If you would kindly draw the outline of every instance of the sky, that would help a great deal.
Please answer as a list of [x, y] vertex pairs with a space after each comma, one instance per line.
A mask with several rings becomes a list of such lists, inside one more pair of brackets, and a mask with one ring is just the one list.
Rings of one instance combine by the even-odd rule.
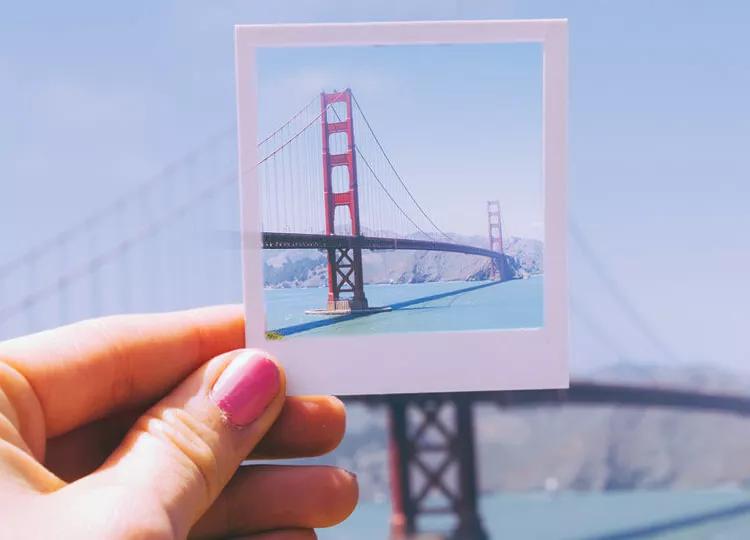
[[[543, 240], [542, 123], [542, 52], [540, 44], [502, 44], [498, 45], [425, 45], [373, 47], [271, 48], [258, 51], [259, 119], [259, 136], [272, 132], [321, 91], [351, 88], [391, 159], [418, 201], [424, 206], [443, 230], [469, 235], [487, 235], [486, 200], [501, 200], [506, 234]], [[365, 126], [355, 126], [355, 142], [358, 136], [357, 127], [367, 137]]]
[[[610, 2], [538, 0], [520, 1], [369, 0], [320, 2], [280, 0], [274, 2], [177, 0], [110, 3], [73, 0], [66, 2], [16, 2], [4, 4], [0, 32], [0, 260], [6, 260], [137, 184], [174, 158], [235, 122], [233, 25], [237, 23], [310, 22], [376, 20], [567, 17], [570, 25], [570, 216], [590, 250], [570, 236], [572, 366], [575, 374], [627, 358], [654, 364], [703, 364], [748, 371], [750, 350], [747, 338], [750, 262], [750, 178], [747, 159], [750, 140], [750, 61], [746, 38], [750, 5], [740, 0], [713, 3], [681, 0]], [[644, 324], [660, 342], [644, 335]], [[617, 297], [626, 299], [631, 309], [624, 308]]]

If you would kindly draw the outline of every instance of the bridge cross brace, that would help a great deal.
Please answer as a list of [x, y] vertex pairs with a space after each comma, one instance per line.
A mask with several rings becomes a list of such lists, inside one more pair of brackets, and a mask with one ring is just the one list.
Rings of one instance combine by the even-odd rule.
[[336, 274], [335, 285], [336, 291], [339, 295], [342, 292], [354, 292], [355, 286], [352, 280], [352, 276], [354, 273], [354, 260], [352, 250], [346, 248], [342, 249], [333, 249], [335, 261], [334, 267]]
[[450, 516], [454, 523], [446, 538], [453, 540], [484, 540], [488, 537], [482, 526], [477, 509], [477, 491], [474, 449], [473, 416], [471, 399], [460, 394], [420, 396], [392, 396], [389, 400], [391, 428], [391, 484], [393, 492], [393, 513], [391, 527], [391, 540], [407, 539], [430, 528], [426, 522], [435, 517]]

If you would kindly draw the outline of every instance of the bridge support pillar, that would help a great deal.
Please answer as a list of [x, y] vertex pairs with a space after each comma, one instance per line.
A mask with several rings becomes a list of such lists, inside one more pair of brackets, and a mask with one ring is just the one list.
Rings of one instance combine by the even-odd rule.
[[[419, 397], [393, 396], [389, 404], [391, 437], [390, 446], [392, 499], [391, 540], [407, 539], [419, 533], [428, 532], [442, 533], [449, 540], [484, 540], [488, 538], [480, 519], [477, 506], [478, 491], [476, 476], [472, 398], [459, 394]], [[453, 522], [449, 530], [431, 531], [429, 519], [437, 518], [443, 524], [447, 515]]]
[[[333, 312], [347, 312], [368, 309], [368, 303], [364, 293], [362, 274], [362, 250], [358, 248], [335, 248], [327, 250], [328, 262], [328, 286], [329, 290], [327, 310]], [[350, 297], [342, 298], [342, 293], [351, 295]]]
[[[322, 160], [323, 164], [325, 222], [325, 235], [336, 235], [336, 208], [343, 207], [347, 208], [351, 227], [350, 235], [355, 236], [361, 235], [358, 190], [353, 126], [351, 89], [347, 89], [341, 92], [321, 93]], [[317, 312], [330, 314], [367, 310], [368, 304], [364, 290], [361, 248], [327, 249], [328, 267], [328, 297], [327, 308]], [[334, 183], [334, 171], [340, 172], [337, 178], [345, 180]], [[332, 137], [337, 137], [340, 141], [332, 143]], [[343, 107], [336, 106], [343, 103]]]

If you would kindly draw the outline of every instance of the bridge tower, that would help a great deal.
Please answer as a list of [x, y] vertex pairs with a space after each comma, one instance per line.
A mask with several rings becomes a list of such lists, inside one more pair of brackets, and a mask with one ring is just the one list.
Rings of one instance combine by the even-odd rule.
[[[351, 90], [347, 89], [341, 92], [321, 93], [322, 158], [323, 164], [325, 223], [325, 235], [336, 235], [335, 221], [336, 207], [343, 206], [348, 209], [351, 225], [351, 236], [360, 236], [360, 224], [358, 190], [353, 127]], [[329, 248], [327, 252], [328, 262], [328, 292], [327, 313], [344, 313], [355, 311], [367, 310], [368, 304], [364, 291], [361, 248]], [[340, 133], [346, 136], [346, 151], [332, 154], [331, 136]], [[334, 171], [339, 169], [343, 170], [348, 178], [347, 186], [344, 190], [336, 191], [333, 181]], [[339, 112], [335, 106], [338, 103], [343, 103], [345, 111]]]
[[479, 514], [474, 441], [473, 405], [474, 396], [465, 394], [450, 394], [397, 395], [388, 397], [390, 417], [390, 456], [392, 504], [390, 540], [406, 540], [431, 529], [429, 519], [438, 519], [437, 528], [445, 530], [446, 525], [451, 532], [445, 538], [451, 540], [486, 540], [488, 536], [483, 527]]
[[489, 244], [489, 249], [503, 255], [501, 258], [492, 260], [492, 266], [491, 275], [492, 279], [504, 280], [505, 276], [505, 263], [504, 250], [500, 203], [496, 200], [492, 201], [487, 201]]

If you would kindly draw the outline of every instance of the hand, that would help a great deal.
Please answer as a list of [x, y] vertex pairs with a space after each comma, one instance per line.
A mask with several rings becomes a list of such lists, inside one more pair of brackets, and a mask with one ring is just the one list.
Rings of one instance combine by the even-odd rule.
[[208, 538], [245, 537], [267, 540], [314, 539], [313, 528], [334, 525], [347, 517], [357, 502], [357, 484], [351, 473], [332, 467], [296, 467], [268, 465], [238, 466], [248, 457], [268, 459], [320, 455], [336, 447], [344, 433], [345, 415], [342, 403], [333, 397], [285, 398], [284, 370], [260, 351], [237, 350], [244, 346], [243, 315], [238, 307], [217, 307], [168, 314], [119, 316], [93, 320], [0, 343], [0, 538]]

